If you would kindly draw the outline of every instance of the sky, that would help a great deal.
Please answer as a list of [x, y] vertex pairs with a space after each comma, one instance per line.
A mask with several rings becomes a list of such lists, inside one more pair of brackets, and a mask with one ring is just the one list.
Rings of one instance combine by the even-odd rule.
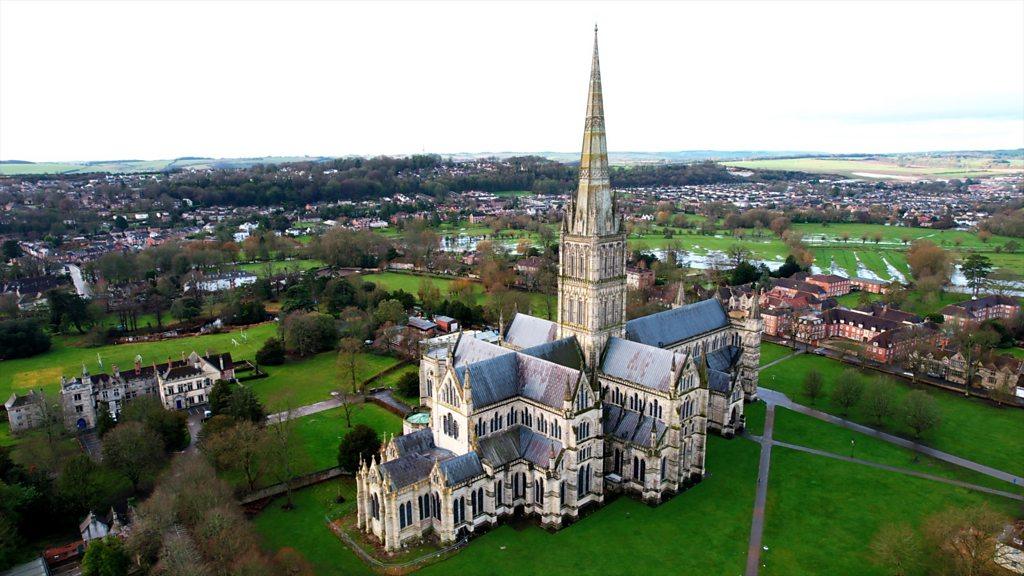
[[581, 143], [594, 23], [599, 24], [608, 146], [612, 151], [743, 150], [793, 150], [835, 153], [1024, 148], [1024, 2], [650, 2], [240, 2], [76, 2], [0, 0], [0, 159], [41, 161], [290, 155], [330, 156], [420, 153], [578, 151]]

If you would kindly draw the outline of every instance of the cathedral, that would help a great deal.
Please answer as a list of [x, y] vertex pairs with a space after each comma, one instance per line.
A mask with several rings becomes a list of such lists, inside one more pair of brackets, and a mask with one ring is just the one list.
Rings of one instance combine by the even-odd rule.
[[388, 552], [432, 534], [446, 544], [515, 516], [534, 517], [545, 528], [556, 529], [574, 520], [585, 508], [601, 505], [607, 493], [629, 493], [653, 505], [701, 480], [705, 473], [706, 434], [710, 431], [730, 438], [744, 427], [743, 405], [756, 398], [762, 322], [756, 303], [747, 310], [726, 310], [716, 298], [625, 321], [627, 236], [610, 185], [596, 28], [578, 186], [568, 207], [560, 231], [557, 322], [518, 313], [497, 332], [464, 331], [426, 341], [420, 365], [420, 403], [429, 410], [429, 426], [387, 440], [380, 453], [357, 470], [358, 528], [377, 538]]

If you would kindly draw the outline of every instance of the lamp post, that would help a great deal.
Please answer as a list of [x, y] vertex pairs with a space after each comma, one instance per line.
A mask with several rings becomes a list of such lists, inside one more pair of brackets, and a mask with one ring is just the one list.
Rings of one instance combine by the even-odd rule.
[[855, 439], [851, 438], [851, 443], [850, 441], [851, 448], [851, 452], [850, 457], [852, 458], [854, 457], [855, 443]]

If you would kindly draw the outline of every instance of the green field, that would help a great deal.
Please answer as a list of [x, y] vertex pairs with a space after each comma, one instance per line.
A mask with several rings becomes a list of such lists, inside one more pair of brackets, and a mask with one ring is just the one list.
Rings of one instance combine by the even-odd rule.
[[[13, 390], [21, 394], [30, 389], [42, 389], [53, 393], [59, 389], [61, 375], [70, 377], [81, 375], [83, 363], [91, 373], [109, 372], [115, 363], [123, 370], [131, 370], [136, 355], [141, 355], [143, 364], [163, 363], [168, 358], [179, 359], [182, 352], [189, 354], [192, 350], [204, 355], [207, 349], [213, 352], [230, 352], [235, 359], [252, 359], [256, 351], [269, 336], [276, 335], [277, 326], [273, 323], [266, 323], [246, 329], [247, 340], [242, 338], [238, 330], [231, 332], [158, 341], [105, 346], [93, 348], [75, 347], [69, 344], [76, 338], [60, 336], [53, 338], [53, 347], [46, 353], [29, 358], [3, 361], [0, 365], [0, 396], [7, 398]], [[98, 366], [97, 355], [102, 358], [103, 367]], [[237, 347], [231, 340], [238, 341]]]
[[900, 164], [893, 159], [876, 157], [850, 157], [848, 158], [813, 158], [775, 159], [723, 162], [728, 166], [751, 169], [794, 171], [811, 173], [832, 174], [855, 178], [906, 180], [927, 179], [946, 179], [1003, 175], [1022, 172], [1021, 162], [1015, 162], [1009, 168], [994, 164], [984, 159], [962, 159], [948, 158], [943, 161], [927, 162], [915, 157], [911, 162]]
[[769, 342], [763, 341], [760, 348], [760, 365], [763, 366], [793, 353], [793, 349]]
[[1024, 494], [1024, 486], [1015, 488], [1003, 481], [930, 457], [916, 454], [912, 451], [870, 436], [842, 428], [806, 415], [777, 406], [772, 439], [780, 441], [830, 452], [844, 456], [851, 456], [860, 459], [974, 484], [1009, 492], [1018, 492]]
[[264, 262], [254, 262], [239, 265], [235, 267], [240, 270], [254, 273], [260, 277], [268, 277], [274, 275], [287, 273], [304, 272], [308, 270], [325, 266], [324, 262], [314, 259], [294, 259], [292, 260], [279, 260]]
[[[339, 389], [341, 385], [337, 363], [337, 352], [329, 351], [301, 360], [289, 360], [284, 365], [264, 367], [269, 376], [265, 378], [249, 381], [244, 384], [253, 390], [270, 411], [281, 411], [329, 399], [331, 391]], [[399, 360], [392, 357], [366, 353], [360, 355], [362, 365], [358, 375], [363, 381], [397, 364]]]
[[[924, 386], [924, 390], [936, 400], [942, 419], [941, 425], [922, 442], [938, 449], [1017, 475], [1024, 475], [1024, 445], [1019, 441], [1020, 431], [1024, 429], [1024, 410], [996, 406], [980, 399], [972, 398]], [[841, 411], [828, 397], [836, 378], [847, 367], [835, 360], [815, 355], [802, 354], [763, 370], [760, 375], [760, 385], [786, 394], [795, 401], [810, 405], [810, 400], [803, 395], [802, 383], [809, 370], [816, 370], [824, 377], [826, 397], [819, 399], [814, 407], [829, 413], [841, 415]], [[900, 436], [911, 438], [911, 432], [904, 424], [894, 419], [881, 428]], [[891, 379], [894, 396], [899, 401], [914, 387], [901, 379]], [[848, 415], [848, 419], [868, 425], [874, 425], [861, 407], [855, 406]], [[867, 372], [873, 378], [876, 374]]]
[[[443, 299], [448, 297], [450, 287], [455, 281], [455, 279], [432, 276], [419, 275], [397, 272], [386, 272], [382, 273], [366, 274], [360, 277], [364, 280], [376, 283], [384, 289], [390, 291], [403, 290], [415, 296], [424, 280], [436, 286], [440, 292]], [[546, 317], [547, 311], [545, 304], [545, 298], [543, 294], [530, 292], [529, 296], [533, 305], [533, 314], [540, 317]], [[473, 299], [469, 304], [485, 305], [488, 297], [484, 292], [482, 284], [474, 283], [473, 288]], [[552, 304], [552, 312], [554, 313], [556, 307]]]

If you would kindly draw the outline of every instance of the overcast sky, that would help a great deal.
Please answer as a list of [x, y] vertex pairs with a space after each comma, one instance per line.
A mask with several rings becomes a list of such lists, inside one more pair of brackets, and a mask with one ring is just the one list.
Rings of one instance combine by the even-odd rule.
[[580, 146], [594, 22], [599, 24], [609, 149], [619, 151], [716, 150], [899, 151], [1024, 147], [1024, 2], [836, 2], [532, 3], [166, 2], [34, 2], [0, 1], [0, 159], [45, 160], [152, 159], [188, 156], [340, 155], [420, 152], [577, 151]]

